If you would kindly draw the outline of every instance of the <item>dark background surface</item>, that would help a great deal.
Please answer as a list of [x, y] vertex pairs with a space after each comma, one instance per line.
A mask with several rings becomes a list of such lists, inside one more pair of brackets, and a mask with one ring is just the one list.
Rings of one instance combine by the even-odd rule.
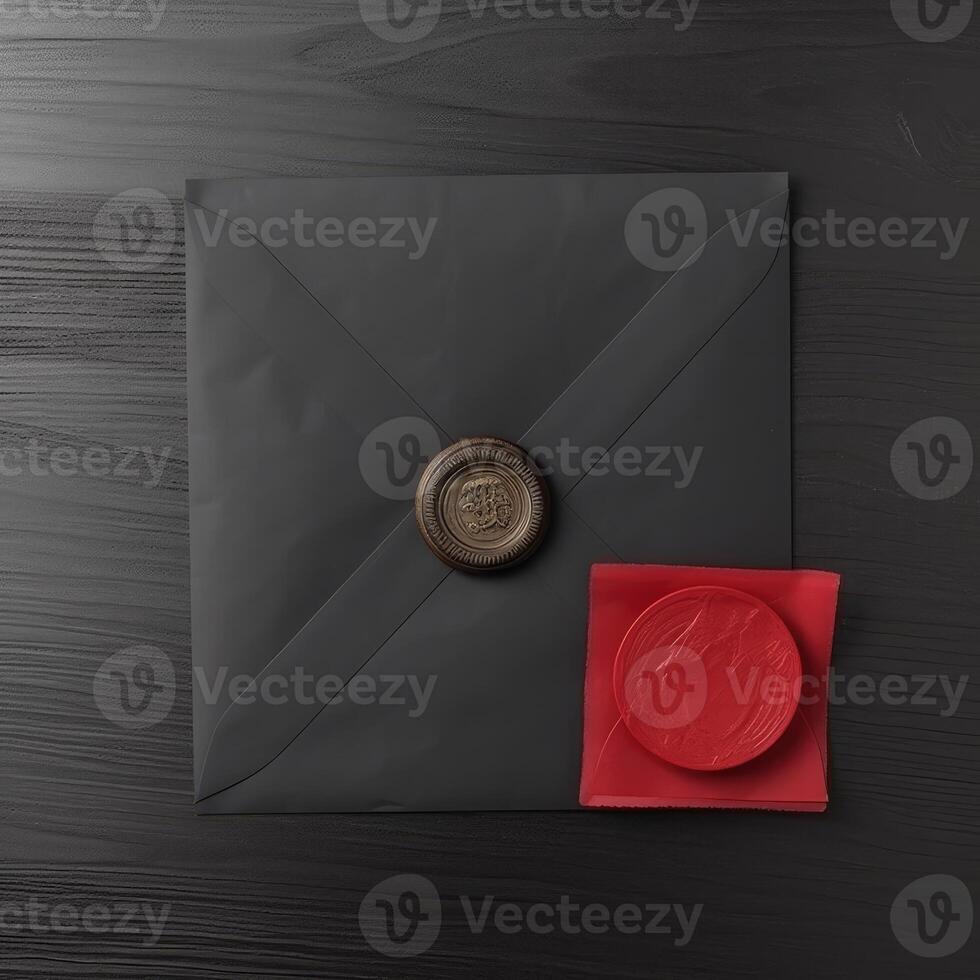
[[[897, 486], [888, 458], [897, 435], [917, 419], [950, 415], [980, 437], [980, 227], [970, 227], [958, 256], [943, 262], [936, 249], [821, 247], [793, 250], [796, 564], [840, 571], [845, 578], [834, 664], [845, 675], [971, 674], [967, 695], [952, 718], [930, 705], [842, 704], [831, 708], [832, 802], [826, 815], [690, 812], [197, 818], [192, 811], [183, 238], [160, 267], [131, 273], [109, 263], [93, 245], [92, 219], [108, 198], [135, 187], [154, 187], [177, 202], [186, 177], [294, 174], [789, 170], [795, 215], [971, 217], [980, 226], [980, 11], [962, 36], [938, 45], [915, 41], [897, 28], [886, 0], [764, 2], [703, 0], [686, 31], [665, 20], [475, 19], [455, 5], [423, 41], [391, 45], [366, 30], [355, 3], [171, 1], [156, 32], [128, 20], [30, 14], [10, 0], [0, 18], [0, 447], [85, 446], [173, 448], [159, 487], [133, 476], [2, 476], [0, 490], [0, 903], [171, 903], [170, 917], [156, 947], [133, 935], [0, 931], [0, 971], [9, 976], [664, 977], [788, 976], [976, 977], [980, 939], [945, 960], [918, 959], [896, 942], [888, 918], [894, 896], [912, 880], [935, 872], [958, 875], [980, 899], [980, 701], [975, 674], [980, 673], [980, 482], [943, 502], [920, 501]], [[665, 936], [470, 933], [456, 897], [464, 893], [519, 902], [705, 903], [692, 943], [679, 949]], [[366, 945], [356, 921], [361, 897], [382, 878], [409, 871], [430, 877], [444, 897], [443, 932], [419, 959], [385, 960]], [[136, 643], [158, 646], [177, 664], [177, 704], [163, 723], [129, 732], [107, 722], [92, 699], [93, 674], [108, 655]]]

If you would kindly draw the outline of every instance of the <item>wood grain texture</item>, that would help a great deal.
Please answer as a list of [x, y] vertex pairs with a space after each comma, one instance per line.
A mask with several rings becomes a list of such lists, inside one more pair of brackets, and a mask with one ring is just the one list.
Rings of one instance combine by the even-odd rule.
[[[364, 28], [355, 3], [171, 1], [156, 31], [125, 21], [0, 15], [0, 446], [21, 460], [30, 448], [106, 448], [114, 470], [133, 446], [166, 461], [158, 482], [144, 463], [107, 476], [0, 476], [0, 903], [143, 903], [170, 911], [156, 946], [142, 935], [9, 931], [0, 933], [0, 971], [4, 976], [701, 978], [786, 975], [975, 978], [980, 938], [947, 960], [918, 960], [895, 942], [888, 909], [900, 887], [926, 873], [956, 873], [980, 900], [980, 562], [980, 482], [937, 504], [914, 500], [896, 485], [888, 460], [894, 438], [917, 418], [952, 415], [980, 440], [980, 228], [971, 226], [955, 260], [909, 248], [795, 248], [793, 280], [797, 564], [841, 571], [845, 579], [835, 663], [843, 674], [971, 676], [959, 712], [943, 718], [933, 706], [840, 703], [831, 709], [832, 806], [824, 816], [696, 812], [195, 818], [192, 812], [183, 247], [181, 237], [160, 267], [130, 273], [108, 263], [93, 242], [92, 221], [107, 197], [135, 187], [155, 187], [177, 203], [185, 177], [284, 174], [734, 170], [789, 170], [795, 215], [969, 217], [980, 224], [980, 14], [958, 40], [921, 45], [897, 29], [886, 2], [703, 0], [686, 32], [667, 22], [475, 19], [454, 1], [427, 39], [408, 45], [387, 44]], [[696, 935], [686, 948], [659, 936], [470, 933], [457, 897], [489, 894], [527, 906], [539, 901], [705, 903]], [[444, 924], [437, 945], [420, 959], [386, 960], [367, 947], [356, 924], [360, 899], [378, 880], [404, 871], [428, 875], [443, 894]], [[159, 646], [177, 666], [177, 701], [165, 722], [141, 732], [109, 724], [93, 701], [93, 675], [106, 656], [137, 642]]]

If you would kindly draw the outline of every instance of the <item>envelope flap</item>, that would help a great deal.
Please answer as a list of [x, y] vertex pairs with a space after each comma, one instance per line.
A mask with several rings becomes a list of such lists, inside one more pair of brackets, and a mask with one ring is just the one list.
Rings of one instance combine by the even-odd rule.
[[[530, 447], [555, 447], [573, 431], [582, 446], [612, 447], [624, 433], [732, 317], [766, 277], [780, 251], [766, 238], [753, 236], [742, 242], [736, 228], [743, 213], [736, 213], [719, 229], [677, 270], [626, 325], [555, 400], [522, 437], [523, 444]], [[785, 221], [789, 194], [785, 189], [752, 205], [757, 219]], [[585, 474], [557, 472], [552, 480], [560, 493], [568, 493]], [[592, 410], [598, 393], [602, 393], [603, 411]]]
[[[275, 256], [399, 383], [458, 435], [488, 432], [516, 440], [662, 287], [693, 248], [741, 214], [786, 189], [785, 174], [609, 174], [474, 177], [362, 178], [311, 180], [189, 182], [188, 194], [215, 215], [246, 221]], [[674, 261], [660, 260], [635, 238], [652, 234], [658, 210], [674, 208], [677, 200], [688, 210], [692, 235]]]

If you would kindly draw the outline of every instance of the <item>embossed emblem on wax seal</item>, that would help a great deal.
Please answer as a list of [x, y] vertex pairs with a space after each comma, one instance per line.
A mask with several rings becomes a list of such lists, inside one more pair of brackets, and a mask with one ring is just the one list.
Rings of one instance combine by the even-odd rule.
[[513, 565], [527, 558], [539, 545], [547, 526], [549, 502], [546, 484], [532, 461], [520, 447], [501, 439], [486, 437], [464, 439], [449, 446], [431, 460], [421, 475], [416, 494], [416, 518], [421, 533], [427, 545], [441, 560], [454, 567], [470, 571], [490, 571]]

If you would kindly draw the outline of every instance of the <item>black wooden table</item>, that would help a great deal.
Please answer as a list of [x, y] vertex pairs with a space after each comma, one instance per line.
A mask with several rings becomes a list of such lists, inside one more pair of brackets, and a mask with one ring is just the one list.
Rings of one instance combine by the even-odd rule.
[[[393, 41], [368, 28], [357, 2], [171, 0], [165, 9], [139, 0], [7, 0], [0, 5], [0, 726], [0, 968], [6, 976], [658, 977], [849, 976], [976, 978], [980, 959], [976, 934], [953, 953], [971, 927], [963, 889], [980, 901], [980, 698], [980, 479], [972, 475], [969, 439], [980, 435], [980, 14], [968, 0], [946, 10], [927, 0], [923, 27], [914, 0], [709, 0], [582, 8], [580, 2], [499, 5], [450, 0], [406, 16]], [[831, 712], [832, 794], [826, 815], [678, 812], [198, 818], [192, 810], [183, 232], [178, 200], [189, 176], [641, 171], [788, 170], [800, 240], [793, 250], [796, 564], [840, 571], [845, 578], [834, 663], [842, 678]], [[422, 874], [442, 895], [440, 933], [422, 955], [390, 959], [366, 943], [357, 919], [362, 899], [382, 878]], [[156, 647], [176, 666], [176, 699], [168, 714], [144, 728], [112, 723], [92, 691], [105, 658], [134, 646]], [[113, 197], [139, 187], [164, 194], [175, 219], [174, 247], [144, 266], [110, 261], [92, 222]], [[659, 933], [531, 928], [521, 916], [538, 903], [555, 906], [670, 905]], [[518, 904], [518, 931], [471, 927], [461, 898]], [[891, 908], [923, 901], [923, 936], [895, 936]], [[910, 442], [921, 447], [924, 476], [900, 462]], [[677, 909], [700, 916], [689, 937], [680, 931]], [[962, 239], [943, 236], [969, 218]]]

